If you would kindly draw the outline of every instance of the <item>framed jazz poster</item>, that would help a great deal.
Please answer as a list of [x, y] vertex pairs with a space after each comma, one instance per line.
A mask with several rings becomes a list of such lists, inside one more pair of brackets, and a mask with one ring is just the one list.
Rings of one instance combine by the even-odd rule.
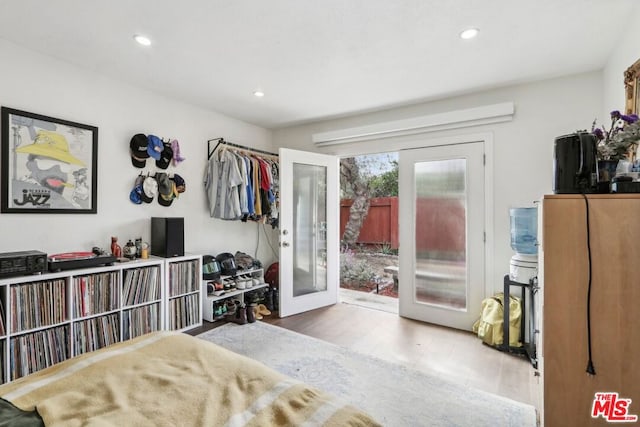
[[2, 162], [0, 191], [1, 195], [0, 212], [5, 213], [82, 213], [93, 214], [97, 213], [97, 155], [98, 128], [96, 127], [8, 108], [3, 106], [0, 111], [2, 128], [1, 141]]

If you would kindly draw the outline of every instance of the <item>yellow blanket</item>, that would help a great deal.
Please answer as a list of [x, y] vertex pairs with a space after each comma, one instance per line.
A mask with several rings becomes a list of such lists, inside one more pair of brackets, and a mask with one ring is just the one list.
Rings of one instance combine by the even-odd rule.
[[229, 351], [212, 343], [179, 333], [169, 332], [157, 332], [77, 357], [0, 387], [0, 395], [22, 409], [29, 410], [36, 408], [47, 426], [292, 426], [375, 426], [379, 425], [368, 416], [352, 407], [341, 403], [332, 397], [281, 374], [253, 360]]

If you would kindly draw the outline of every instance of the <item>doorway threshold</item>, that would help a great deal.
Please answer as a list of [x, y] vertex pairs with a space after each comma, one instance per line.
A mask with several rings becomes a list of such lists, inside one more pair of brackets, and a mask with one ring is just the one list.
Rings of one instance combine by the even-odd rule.
[[341, 288], [339, 290], [339, 301], [342, 303], [360, 306], [363, 307], [392, 313], [397, 315], [399, 312], [399, 303], [397, 298], [380, 295], [374, 293], [370, 293]]

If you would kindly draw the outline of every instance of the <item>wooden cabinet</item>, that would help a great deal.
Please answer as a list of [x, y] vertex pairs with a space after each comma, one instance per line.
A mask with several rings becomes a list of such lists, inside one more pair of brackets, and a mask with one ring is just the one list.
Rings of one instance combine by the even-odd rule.
[[[543, 281], [543, 327], [542, 366], [544, 389], [544, 405], [543, 418], [545, 427], [607, 425], [603, 417], [591, 418], [595, 392], [618, 392], [619, 399], [631, 399], [629, 414], [640, 416], [640, 195], [587, 195], [589, 226], [587, 226], [587, 203], [582, 195], [552, 195], [543, 197], [542, 218], [541, 266]], [[589, 342], [588, 319], [589, 276], [591, 276], [590, 307], [590, 331], [592, 359], [596, 375], [590, 375], [587, 371]], [[589, 260], [587, 239], [589, 239], [591, 255]]]

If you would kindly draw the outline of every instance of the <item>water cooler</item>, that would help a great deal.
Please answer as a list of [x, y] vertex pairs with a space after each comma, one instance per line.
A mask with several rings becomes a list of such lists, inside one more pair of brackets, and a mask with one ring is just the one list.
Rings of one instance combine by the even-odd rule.
[[517, 253], [511, 257], [510, 266], [510, 272], [509, 277], [511, 281], [525, 284], [529, 284], [532, 279], [537, 277], [538, 269], [537, 224], [537, 207], [531, 207], [527, 208], [510, 208], [511, 247]]
[[[501, 350], [513, 353], [526, 355], [536, 369], [537, 368], [535, 318], [535, 295], [537, 291], [538, 259], [537, 232], [537, 207], [510, 208], [511, 247], [516, 253], [512, 257], [510, 263], [510, 273], [504, 276], [504, 301], [510, 301], [511, 287], [520, 287], [521, 293], [521, 318], [520, 333], [521, 347], [510, 347], [509, 332], [509, 304], [504, 304], [503, 334], [504, 338]], [[524, 328], [527, 323], [529, 328]]]

